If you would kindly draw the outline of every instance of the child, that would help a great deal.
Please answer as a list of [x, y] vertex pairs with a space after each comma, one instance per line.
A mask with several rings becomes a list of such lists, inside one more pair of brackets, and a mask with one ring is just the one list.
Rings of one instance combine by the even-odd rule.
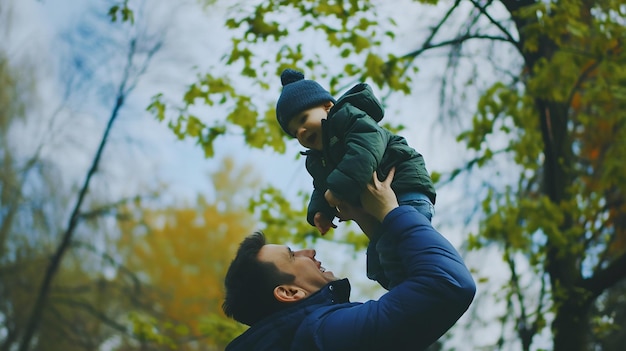
[[[314, 188], [308, 208], [307, 221], [323, 234], [336, 227], [333, 221], [337, 214], [335, 209], [326, 199], [346, 201], [353, 205], [359, 205], [359, 197], [375, 170], [380, 179], [385, 179], [392, 166], [396, 169], [392, 187], [396, 194], [400, 205], [412, 205], [431, 221], [436, 195], [433, 183], [426, 169], [422, 155], [408, 145], [404, 138], [394, 134], [378, 125], [384, 114], [383, 108], [367, 84], [358, 84], [336, 100], [315, 81], [304, 79], [303, 73], [287, 68], [281, 75], [283, 89], [276, 106], [277, 120], [284, 131], [299, 141], [308, 150], [302, 154], [306, 156], [306, 167], [313, 179]], [[405, 276], [401, 263], [395, 254], [393, 239], [380, 233], [371, 237], [367, 252], [367, 276], [389, 289], [402, 281]]]

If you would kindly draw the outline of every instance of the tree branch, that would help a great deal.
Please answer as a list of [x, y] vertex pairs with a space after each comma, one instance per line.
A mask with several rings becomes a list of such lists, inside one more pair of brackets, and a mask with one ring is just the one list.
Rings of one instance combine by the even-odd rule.
[[512, 286], [512, 293], [517, 297], [520, 307], [520, 311], [519, 315], [516, 319], [516, 331], [522, 343], [522, 349], [525, 351], [530, 350], [530, 345], [532, 344], [532, 340], [536, 333], [535, 327], [535, 323], [529, 323], [524, 300], [524, 295], [520, 286], [519, 279], [517, 274], [516, 267], [513, 257], [507, 252], [509, 248], [509, 243], [505, 242], [505, 255], [504, 259], [507, 263], [509, 267], [511, 275], [510, 282]]
[[30, 346], [30, 342], [35, 331], [38, 327], [39, 322], [49, 294], [52, 281], [69, 246], [80, 217], [80, 209], [88, 190], [91, 179], [96, 172], [105, 146], [113, 124], [124, 101], [124, 96], [118, 96], [116, 102], [97, 151], [80, 191], [75, 205], [60, 243], [52, 257], [49, 265], [45, 272], [43, 280], [29, 319], [28, 320], [19, 350], [22, 351], [28, 351]]
[[[19, 347], [19, 351], [28, 351], [34, 334], [37, 329], [50, 292], [53, 279], [59, 268], [62, 260], [69, 247], [80, 218], [80, 210], [88, 191], [91, 180], [94, 175], [97, 171], [106, 144], [114, 123], [118, 116], [120, 110], [124, 103], [126, 97], [134, 87], [136, 83], [131, 83], [127, 89], [127, 85], [130, 80], [130, 69], [133, 65], [133, 58], [136, 53], [136, 41], [132, 40], [130, 44], [130, 48], [127, 58], [123, 76], [120, 82], [118, 91], [113, 108], [94, 158], [86, 176], [77, 198], [76, 203], [71, 213], [66, 229], [62, 235], [62, 239], [55, 251], [46, 270], [34, 304], [29, 317], [26, 323], [24, 333]], [[150, 58], [157, 51], [152, 49], [149, 54]], [[144, 62], [144, 66], [148, 66], [149, 58]], [[156, 44], [155, 49], [159, 48], [161, 44]], [[145, 67], [140, 71], [141, 72], [145, 71]]]
[[121, 263], [117, 262], [112, 256], [104, 252], [100, 252], [90, 243], [79, 241], [73, 241], [71, 246], [82, 248], [94, 253], [110, 264], [115, 267], [122, 272], [129, 276], [133, 283], [133, 292], [136, 294], [140, 294], [142, 285], [139, 279], [134, 273]]
[[579, 75], [575, 84], [572, 88], [570, 92], [566, 101], [567, 106], [571, 107], [572, 103], [572, 101], [576, 92], [580, 89], [584, 81], [589, 75], [592, 71], [596, 69], [602, 61], [600, 60], [594, 62], [590, 65]]
[[[456, 0], [454, 4], [446, 13], [435, 27], [433, 27], [430, 34], [422, 46], [422, 48], [427, 47], [425, 46], [430, 46], [432, 41], [437, 33], [455, 10], [456, 10], [460, 3], [460, 0]], [[405, 64], [405, 71], [409, 64], [408, 62], [406, 66]], [[407, 57], [407, 55], [406, 55], [402, 57]], [[413, 56], [414, 57], [417, 55]]]
[[[441, 186], [451, 183], [455, 178], [463, 172], [471, 169], [480, 162], [486, 158], [483, 156], [479, 156], [467, 161], [463, 167], [459, 167], [451, 171], [447, 179], [443, 180], [438, 183]], [[510, 151], [511, 151], [509, 147], [503, 149], [492, 151], [491, 157], [495, 156], [499, 154], [505, 154]]]
[[406, 54], [401, 58], [414, 58], [420, 55], [424, 52], [431, 49], [442, 47], [450, 45], [457, 45], [469, 40], [474, 39], [485, 39], [497, 41], [511, 42], [508, 38], [498, 36], [478, 34], [466, 34], [456, 38], [443, 41], [434, 44], [430, 44], [422, 46], [421, 48]]
[[154, 194], [146, 196], [138, 195], [131, 197], [124, 198], [118, 201], [108, 204], [102, 206], [87, 212], [82, 212], [78, 215], [83, 219], [90, 219], [107, 214], [111, 213], [112, 211], [125, 204], [147, 198], [154, 198], [157, 196]]
[[535, 4], [536, 0], [500, 0], [510, 13], [512, 13], [523, 7], [529, 6]]
[[504, 34], [508, 42], [513, 43], [516, 48], [522, 55], [522, 49], [519, 42], [514, 38], [509, 31], [508, 31], [497, 21], [486, 11], [486, 7], [490, 5], [491, 2], [485, 6], [481, 6], [476, 0], [470, 0], [474, 6], [476, 8], [495, 26]]
[[620, 280], [626, 278], [626, 260], [626, 253], [623, 253], [614, 260], [605, 269], [598, 271], [591, 277], [583, 280], [583, 287], [597, 296], [615, 284]]
[[122, 333], [131, 336], [135, 336], [125, 326], [108, 317], [107, 315], [90, 304], [86, 302], [67, 298], [52, 298], [51, 301], [63, 304], [72, 307], [81, 309], [89, 313], [108, 326]]
[[[404, 74], [408, 68], [412, 63], [417, 56], [430, 48], [432, 48], [431, 43], [433, 39], [443, 25], [460, 4], [460, 0], [456, 0], [454, 4], [446, 13], [441, 19], [438, 24], [433, 27], [430, 34], [422, 45], [421, 49], [415, 51], [402, 56], [400, 57], [404, 59], [408, 59], [403, 68], [401, 74]], [[359, 77], [358, 79], [350, 82], [345, 86], [340, 88], [339, 90], [344, 90], [349, 86], [354, 84], [358, 81], [364, 80], [364, 77]], [[384, 64], [389, 64], [389, 61]]]

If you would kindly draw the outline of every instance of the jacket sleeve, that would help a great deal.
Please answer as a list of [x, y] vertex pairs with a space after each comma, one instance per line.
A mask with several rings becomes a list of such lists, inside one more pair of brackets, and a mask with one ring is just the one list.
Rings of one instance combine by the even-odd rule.
[[398, 252], [409, 275], [408, 279], [401, 283], [385, 294], [377, 301], [371, 301], [353, 306], [334, 310], [319, 318], [313, 337], [319, 350], [373, 350], [388, 349], [393, 345], [397, 349], [423, 350], [444, 334], [465, 312], [474, 298], [476, 286], [460, 255], [448, 241], [434, 229], [426, 218], [410, 206], [400, 206], [389, 213], [383, 221], [383, 226], [397, 241]]
[[335, 209], [329, 205], [324, 196], [324, 194], [328, 188], [325, 183], [327, 176], [328, 175], [319, 170], [325, 169], [321, 166], [322, 162], [321, 156], [313, 155], [308, 155], [306, 159], [306, 168], [313, 180], [313, 190], [307, 211], [307, 221], [310, 225], [315, 226], [314, 221], [314, 217], [317, 212], [323, 212], [329, 220], [333, 220], [335, 216]]
[[316, 213], [319, 212], [323, 213], [328, 219], [332, 221], [335, 216], [335, 210], [329, 205], [324, 196], [324, 190], [314, 187], [308, 207], [307, 212], [307, 221], [310, 225], [315, 226], [314, 219]]
[[332, 123], [331, 127], [334, 135], [341, 135], [345, 144], [345, 154], [327, 178], [328, 188], [341, 199], [345, 200], [353, 204], [358, 204], [360, 195], [365, 186], [380, 163], [385, 152], [388, 140], [388, 134], [370, 117], [363, 112], [354, 108], [345, 108], [330, 119]]

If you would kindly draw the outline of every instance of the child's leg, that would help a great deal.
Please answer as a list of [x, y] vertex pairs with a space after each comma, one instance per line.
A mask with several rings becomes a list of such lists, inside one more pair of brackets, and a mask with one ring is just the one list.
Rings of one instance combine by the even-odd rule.
[[430, 221], [432, 221], [432, 217], [434, 214], [434, 206], [428, 197], [424, 194], [415, 192], [416, 193], [408, 193], [402, 194], [397, 196], [399, 205], [408, 205], [413, 206], [416, 210], [422, 214]]

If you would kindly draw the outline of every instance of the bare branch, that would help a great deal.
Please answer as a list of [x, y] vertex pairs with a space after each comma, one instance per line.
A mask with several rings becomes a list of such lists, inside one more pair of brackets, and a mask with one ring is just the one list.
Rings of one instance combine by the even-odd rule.
[[155, 194], [147, 195], [147, 196], [137, 195], [132, 197], [124, 198], [118, 201], [108, 204], [99, 207], [90, 211], [86, 212], [82, 212], [78, 215], [84, 219], [90, 219], [108, 214], [110, 214], [121, 206], [131, 202], [138, 201], [144, 199], [157, 197]]
[[476, 39], [486, 39], [490, 40], [499, 41], [510, 42], [509, 38], [503, 37], [490, 35], [478, 34], [466, 34], [460, 36], [456, 38], [443, 41], [433, 44], [424, 45], [419, 49], [404, 55], [402, 58], [412, 58], [416, 57], [420, 55], [426, 51], [432, 49], [452, 45], [458, 45], [463, 43], [469, 40]]
[[132, 39], [130, 43], [130, 49], [127, 56], [127, 64], [124, 71], [122, 82], [119, 88], [118, 96], [127, 96], [134, 90], [140, 79], [145, 73], [153, 57], [161, 48], [163, 44], [163, 40], [157, 40], [147, 51], [145, 60], [138, 66], [139, 68], [137, 72], [131, 76], [131, 69], [135, 66], [133, 63], [134, 59], [137, 55], [137, 44], [136, 39]]
[[503, 27], [501, 23], [497, 21], [486, 11], [486, 7], [490, 5], [491, 2], [485, 6], [481, 6], [476, 0], [470, 0], [474, 6], [476, 8], [495, 26], [504, 34], [508, 42], [512, 43], [522, 55], [522, 48], [517, 40], [512, 36], [510, 32]]
[[622, 279], [626, 278], [626, 260], [626, 253], [624, 253], [610, 263], [605, 269], [598, 271], [591, 277], [583, 280], [583, 287], [594, 294], [594, 296], [598, 296], [608, 288], [614, 285], [614, 284]]
[[[446, 13], [442, 18], [437, 25], [433, 27], [429, 36], [426, 40], [422, 46], [422, 48], [426, 47], [431, 45], [431, 43], [435, 36], [451, 15], [458, 7], [460, 3], [460, 0], [456, 0], [454, 4]], [[418, 55], [414, 55], [408, 54], [403, 57], [408, 57], [410, 56], [415, 57]], [[405, 65], [405, 71], [409, 64], [410, 63], [407, 63], [406, 67]]]
[[122, 333], [130, 336], [134, 336], [132, 332], [125, 326], [117, 322], [87, 302], [74, 299], [64, 298], [60, 298], [52, 298], [51, 301], [73, 307], [81, 309], [87, 312], [95, 317], [106, 325]]
[[94, 253], [102, 258], [102, 259], [118, 269], [125, 274], [130, 277], [133, 283], [134, 291], [135, 294], [139, 294], [141, 291], [141, 283], [138, 277], [129, 269], [124, 265], [116, 260], [112, 256], [105, 252], [101, 252], [97, 249], [90, 243], [79, 241], [73, 241], [71, 246], [82, 248]]
[[[522, 350], [526, 351], [530, 350], [530, 346], [533, 338], [537, 331], [534, 329], [535, 323], [531, 324], [528, 321], [525, 304], [523, 290], [519, 284], [519, 278], [517, 274], [516, 267], [514, 260], [507, 252], [505, 259], [509, 267], [511, 275], [510, 282], [512, 286], [512, 294], [516, 296], [520, 307], [519, 316], [516, 317], [516, 330], [522, 343]], [[505, 245], [509, 246], [507, 242]]]
[[[466, 162], [464, 166], [455, 169], [451, 171], [447, 179], [437, 182], [442, 186], [452, 182], [459, 175], [465, 171], [469, 171], [471, 169], [479, 163], [485, 160], [485, 156], [480, 156], [472, 159]], [[503, 149], [492, 151], [492, 156], [500, 154], [505, 154], [511, 151], [509, 147]]]
[[70, 245], [71, 241], [80, 218], [80, 210], [88, 190], [92, 178], [97, 171], [104, 149], [107, 143], [110, 132], [128, 93], [134, 86], [132, 83], [127, 91], [126, 86], [130, 80], [129, 76], [130, 68], [133, 64], [133, 56], [135, 52], [135, 41], [133, 40], [130, 45], [130, 49], [125, 68], [123, 78], [120, 82], [118, 93], [110, 116], [99, 145], [91, 165], [87, 173], [83, 184], [80, 190], [65, 231], [62, 236], [62, 240], [55, 251], [46, 270], [34, 304], [26, 324], [25, 329], [19, 348], [20, 351], [29, 351], [31, 340], [38, 327], [41, 316], [46, 305], [53, 279], [58, 270], [61, 262]]

